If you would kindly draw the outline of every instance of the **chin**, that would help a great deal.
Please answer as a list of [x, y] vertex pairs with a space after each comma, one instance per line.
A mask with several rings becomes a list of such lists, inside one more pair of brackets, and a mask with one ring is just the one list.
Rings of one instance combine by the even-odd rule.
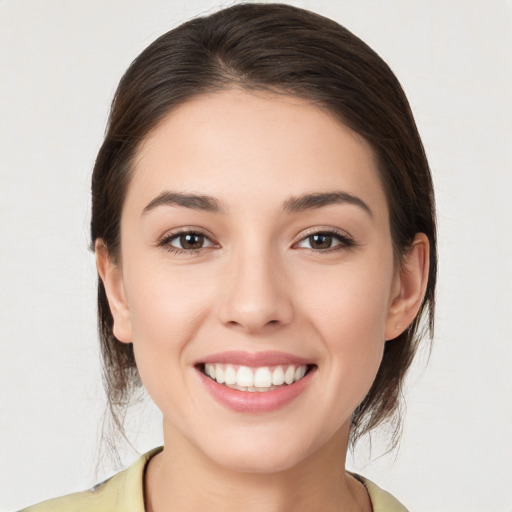
[[248, 435], [234, 436], [215, 443], [211, 450], [203, 449], [203, 451], [213, 462], [227, 470], [239, 473], [268, 474], [286, 471], [299, 465], [315, 453], [319, 452], [328, 439], [319, 439], [313, 440], [302, 437], [294, 439], [293, 434], [283, 435], [282, 429], [278, 434], [274, 433], [266, 436], [261, 433], [252, 436]]
[[230, 471], [238, 473], [262, 474], [271, 474], [286, 471], [298, 465], [303, 459], [305, 455], [295, 452], [293, 453], [287, 450], [287, 453], [277, 453], [270, 448], [268, 450], [262, 449], [256, 450], [257, 454], [246, 450], [242, 452], [230, 453], [228, 457], [217, 457], [214, 461], [219, 465]]

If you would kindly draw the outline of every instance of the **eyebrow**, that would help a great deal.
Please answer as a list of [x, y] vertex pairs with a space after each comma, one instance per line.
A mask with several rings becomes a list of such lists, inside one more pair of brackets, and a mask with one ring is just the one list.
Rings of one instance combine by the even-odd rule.
[[[363, 200], [358, 197], [343, 191], [334, 191], [336, 192], [318, 193], [307, 193], [296, 197], [292, 197], [285, 201], [283, 207], [283, 211], [291, 214], [335, 204], [349, 204], [357, 206], [364, 210], [369, 216], [373, 218], [373, 213], [370, 208]], [[158, 207], [163, 205], [172, 206], [179, 206], [197, 210], [215, 213], [225, 213], [225, 210], [217, 199], [211, 196], [178, 192], [164, 191], [151, 201], [143, 210], [143, 215]]]
[[284, 210], [288, 213], [296, 213], [308, 210], [315, 209], [335, 204], [349, 204], [357, 206], [363, 209], [369, 216], [373, 218], [373, 213], [369, 206], [364, 201], [358, 197], [343, 191], [334, 191], [336, 192], [318, 193], [312, 193], [290, 198], [284, 204]]
[[195, 194], [182, 193], [178, 192], [165, 191], [160, 194], [145, 207], [142, 213], [145, 214], [158, 207], [163, 205], [174, 206], [180, 206], [193, 209], [198, 210], [216, 213], [222, 213], [223, 211], [218, 200], [210, 196]]

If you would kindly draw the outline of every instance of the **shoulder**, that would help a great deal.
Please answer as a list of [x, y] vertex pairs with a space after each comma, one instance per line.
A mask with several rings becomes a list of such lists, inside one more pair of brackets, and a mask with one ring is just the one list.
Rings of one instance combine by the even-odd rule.
[[96, 490], [96, 487], [87, 491], [79, 492], [48, 500], [24, 509], [19, 512], [77, 512], [86, 510], [90, 512], [101, 512], [109, 510], [117, 510], [112, 507], [112, 496], [115, 492], [114, 479], [110, 479], [103, 484], [100, 489]]
[[371, 481], [359, 475], [350, 473], [356, 478], [366, 487], [372, 504], [373, 512], [408, 512], [408, 509], [393, 496], [388, 492], [382, 489]]
[[144, 512], [143, 480], [144, 470], [150, 458], [162, 449], [158, 448], [147, 453], [139, 458], [133, 465], [91, 489], [84, 491], [49, 500], [22, 510], [21, 512], [138, 512]]

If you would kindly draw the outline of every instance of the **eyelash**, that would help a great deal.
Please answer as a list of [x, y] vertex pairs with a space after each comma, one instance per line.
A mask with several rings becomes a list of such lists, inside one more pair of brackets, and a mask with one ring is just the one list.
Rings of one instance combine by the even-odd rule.
[[322, 236], [329, 237], [338, 242], [336, 245], [323, 249], [316, 249], [312, 247], [305, 247], [305, 249], [318, 254], [324, 254], [342, 250], [351, 249], [357, 245], [355, 241], [347, 234], [338, 230], [330, 228], [322, 230], [314, 229], [301, 238], [298, 242], [293, 245], [296, 247], [300, 244], [315, 236]]
[[[216, 244], [209, 236], [199, 230], [191, 229], [182, 229], [181, 231], [167, 235], [158, 241], [158, 246], [163, 247], [169, 252], [176, 254], [194, 255], [205, 249], [216, 246]], [[304, 236], [297, 242], [293, 244], [293, 248], [297, 248], [302, 243], [315, 236], [322, 236], [329, 237], [338, 242], [336, 245], [323, 249], [316, 249], [312, 247], [304, 247], [310, 251], [319, 254], [329, 253], [345, 249], [354, 248], [357, 244], [353, 239], [345, 233], [331, 229], [329, 230], [313, 230]], [[171, 242], [187, 235], [197, 235], [209, 241], [210, 245], [206, 247], [201, 247], [198, 249], [186, 249], [173, 246]]]
[[202, 247], [198, 249], [185, 249], [173, 246], [171, 242], [180, 238], [187, 235], [196, 235], [202, 237], [210, 242], [211, 246], [215, 246], [215, 242], [213, 242], [209, 236], [199, 230], [195, 229], [183, 229], [179, 231], [171, 234], [166, 235], [161, 239], [159, 240], [158, 245], [160, 247], [164, 247], [167, 251], [172, 253], [177, 254], [193, 255], [198, 253], [202, 250], [210, 248], [208, 247]]

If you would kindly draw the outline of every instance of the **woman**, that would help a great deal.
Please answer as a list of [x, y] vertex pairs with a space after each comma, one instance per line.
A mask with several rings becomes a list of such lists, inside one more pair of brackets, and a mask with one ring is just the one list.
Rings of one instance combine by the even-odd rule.
[[130, 468], [92, 490], [47, 502], [27, 510], [336, 510], [366, 511], [405, 510], [399, 502], [363, 477], [345, 472], [344, 463], [348, 445], [387, 420], [395, 420], [402, 382], [417, 347], [420, 318], [427, 313], [432, 327], [436, 264], [435, 218], [431, 179], [423, 148], [403, 90], [385, 63], [359, 39], [333, 21], [291, 6], [244, 4], [189, 22], [159, 38], [134, 61], [121, 81], [113, 103], [108, 129], [93, 172], [92, 240], [97, 257], [100, 328], [108, 395], [114, 411], [141, 381], [164, 415], [164, 448], [149, 452]]

